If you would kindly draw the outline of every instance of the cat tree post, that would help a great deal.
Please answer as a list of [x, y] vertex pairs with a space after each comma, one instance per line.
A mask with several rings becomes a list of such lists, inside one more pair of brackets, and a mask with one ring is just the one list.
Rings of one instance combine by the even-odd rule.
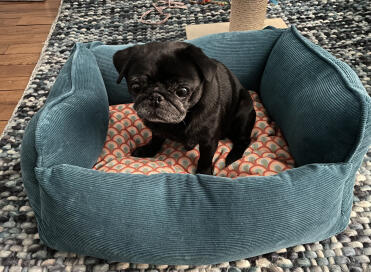
[[264, 26], [264, 22], [266, 15], [267, 4], [267, 0], [233, 0], [231, 5], [230, 22], [229, 27], [229, 31], [234, 31], [255, 30], [262, 29]]
[[202, 36], [210, 34], [233, 31], [237, 31], [256, 30], [261, 29], [269, 25], [279, 28], [286, 28], [287, 26], [281, 18], [270, 19], [266, 19], [266, 14], [267, 4], [268, 0], [232, 0], [231, 5], [230, 23], [218, 23], [210, 24], [194, 25], [190, 25], [186, 26], [187, 39], [193, 39]]

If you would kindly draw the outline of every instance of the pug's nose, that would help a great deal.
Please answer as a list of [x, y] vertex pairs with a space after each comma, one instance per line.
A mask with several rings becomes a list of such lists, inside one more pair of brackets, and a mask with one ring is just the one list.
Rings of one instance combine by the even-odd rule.
[[158, 93], [154, 93], [153, 95], [152, 93], [151, 99], [152, 103], [157, 106], [160, 104], [163, 99], [164, 99], [162, 95]]

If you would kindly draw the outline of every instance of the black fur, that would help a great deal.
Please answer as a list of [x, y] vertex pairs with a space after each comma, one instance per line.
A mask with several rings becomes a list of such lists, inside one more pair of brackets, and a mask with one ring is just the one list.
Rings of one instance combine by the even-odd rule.
[[199, 143], [200, 157], [196, 173], [212, 174], [212, 159], [216, 150], [219, 140], [228, 137], [233, 143], [233, 147], [226, 160], [226, 166], [240, 158], [250, 142], [250, 135], [255, 122], [255, 113], [251, 97], [238, 80], [223, 64], [213, 59], [208, 58], [198, 47], [182, 42], [168, 42], [162, 43], [154, 42], [148, 44], [135, 46], [116, 52], [112, 59], [119, 74], [118, 83], [125, 77], [127, 81], [129, 90], [134, 99], [134, 107], [144, 122], [153, 132], [153, 138], [149, 144], [136, 149], [131, 155], [141, 157], [152, 157], [159, 151], [165, 139], [168, 138], [183, 143], [186, 149], [192, 149]]

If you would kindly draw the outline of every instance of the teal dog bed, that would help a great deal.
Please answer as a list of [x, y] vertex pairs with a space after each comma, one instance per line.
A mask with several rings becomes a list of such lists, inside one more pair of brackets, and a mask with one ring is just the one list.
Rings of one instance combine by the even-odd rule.
[[24, 183], [37, 220], [40, 237], [45, 244], [52, 248], [115, 261], [161, 264], [210, 264], [241, 259], [296, 245], [325, 239], [344, 230], [349, 222], [352, 203], [352, 191], [356, 173], [371, 142], [371, 99], [350, 67], [301, 36], [295, 28], [283, 30], [268, 28], [261, 31], [227, 33], [208, 36], [189, 41], [203, 49], [206, 54], [223, 62], [234, 72], [247, 89], [257, 90], [269, 114], [282, 130], [296, 164], [296, 168], [268, 177], [242, 177], [234, 179], [205, 175], [173, 174], [139, 175], [101, 172], [92, 169], [102, 149], [107, 130], [109, 105], [131, 102], [124, 84], [116, 85], [117, 73], [112, 62], [112, 55], [118, 50], [130, 46], [108, 46], [97, 42], [76, 45], [71, 56], [60, 73], [43, 108], [32, 118], [25, 133], [22, 146], [21, 163]]

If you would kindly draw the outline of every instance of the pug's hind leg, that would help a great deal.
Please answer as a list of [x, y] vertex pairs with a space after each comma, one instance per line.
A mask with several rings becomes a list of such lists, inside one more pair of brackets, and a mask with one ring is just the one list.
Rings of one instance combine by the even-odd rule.
[[241, 158], [245, 150], [250, 143], [251, 139], [251, 133], [254, 126], [256, 117], [256, 113], [254, 109], [252, 100], [247, 90], [243, 90], [241, 91], [239, 107], [235, 116], [232, 127], [228, 134], [228, 138], [233, 142], [233, 146], [226, 159], [226, 166]]
[[154, 157], [159, 151], [160, 150], [165, 139], [161, 138], [157, 136], [153, 135], [151, 140], [147, 145], [136, 148], [132, 153], [131, 156], [143, 158], [146, 157]]

